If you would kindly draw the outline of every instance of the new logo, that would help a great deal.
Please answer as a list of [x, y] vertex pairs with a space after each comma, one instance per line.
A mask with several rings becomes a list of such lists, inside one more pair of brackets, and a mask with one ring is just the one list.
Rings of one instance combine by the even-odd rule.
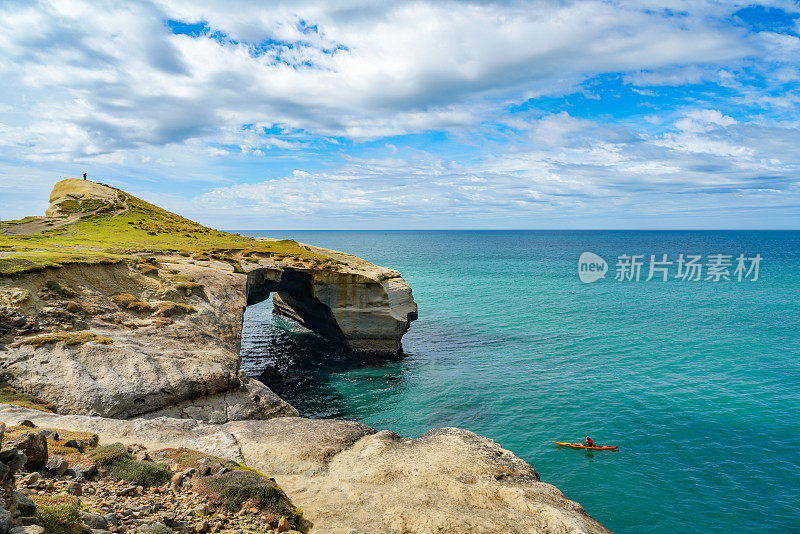
[[596, 254], [589, 252], [583, 252], [578, 261], [578, 273], [580, 280], [584, 283], [592, 283], [605, 277], [605, 275], [608, 270], [608, 266], [605, 260]]

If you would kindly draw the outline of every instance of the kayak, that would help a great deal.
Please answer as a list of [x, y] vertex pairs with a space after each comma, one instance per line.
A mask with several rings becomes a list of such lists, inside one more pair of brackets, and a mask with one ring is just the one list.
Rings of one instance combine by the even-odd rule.
[[552, 442], [560, 446], [567, 447], [583, 449], [598, 450], [614, 450], [618, 449], [618, 446], [592, 446], [590, 447], [580, 443], [569, 443], [553, 441]]

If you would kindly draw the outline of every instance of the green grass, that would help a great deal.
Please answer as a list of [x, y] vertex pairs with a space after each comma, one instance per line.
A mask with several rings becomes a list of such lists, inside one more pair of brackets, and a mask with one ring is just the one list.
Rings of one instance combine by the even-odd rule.
[[[0, 248], [4, 253], [0, 258], [0, 277], [72, 263], [96, 264], [101, 263], [114, 263], [135, 258], [134, 254], [193, 254], [198, 258], [224, 261], [232, 265], [237, 272], [243, 270], [236, 255], [296, 257], [306, 261], [331, 262], [327, 256], [311, 252], [292, 240], [260, 241], [233, 233], [217, 231], [153, 205], [116, 189], [119, 199], [116, 203], [110, 204], [94, 199], [63, 201], [60, 206], [67, 204], [67, 210], [88, 214], [74, 223], [28, 235], [8, 235], [0, 232]], [[101, 204], [110, 206], [107, 210]]]
[[82, 520], [80, 512], [80, 500], [75, 497], [66, 495], [59, 495], [55, 496], [33, 496], [33, 499], [36, 504], [36, 516], [44, 529], [46, 534], [80, 534], [82, 530]]
[[146, 487], [163, 485], [170, 480], [172, 473], [166, 466], [157, 463], [137, 460], [120, 443], [99, 447], [92, 453], [92, 457], [98, 466], [109, 469], [111, 475], [117, 478]]
[[112, 476], [144, 487], [159, 486], [167, 483], [172, 476], [172, 472], [164, 465], [151, 462], [145, 462], [138, 460], [124, 447], [118, 443], [110, 445], [105, 445], [94, 450], [91, 456], [99, 466], [108, 469]]
[[16, 220], [2, 221], [1, 225], [7, 225], [11, 226], [23, 224], [27, 223], [32, 222], [40, 218], [36, 216], [27, 216], [23, 218]]
[[0, 388], [0, 404], [11, 404], [52, 413], [55, 411], [54, 406], [49, 402], [29, 394], [20, 392], [10, 387]]

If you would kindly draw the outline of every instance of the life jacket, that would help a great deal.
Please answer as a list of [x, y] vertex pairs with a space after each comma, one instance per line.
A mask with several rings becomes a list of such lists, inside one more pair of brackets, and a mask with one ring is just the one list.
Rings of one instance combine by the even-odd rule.
[[589, 439], [587, 439], [586, 442], [586, 446], [590, 447], [593, 446], [594, 446], [594, 444], [593, 440]]

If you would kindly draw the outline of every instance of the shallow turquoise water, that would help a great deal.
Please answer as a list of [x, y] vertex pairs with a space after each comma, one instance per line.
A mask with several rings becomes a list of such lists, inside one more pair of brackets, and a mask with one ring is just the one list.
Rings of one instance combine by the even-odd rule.
[[[413, 289], [421, 316], [403, 340], [408, 357], [402, 361], [368, 365], [351, 360], [335, 345], [282, 320], [272, 320], [268, 303], [247, 309], [243, 351], [249, 371], [256, 376], [265, 363], [275, 363], [285, 376], [298, 378], [280, 392], [307, 416], [349, 418], [414, 437], [438, 426], [459, 426], [490, 437], [532, 464], [543, 478], [583, 505], [592, 516], [617, 532], [800, 532], [800, 458], [796, 452], [800, 421], [800, 272], [800, 232], [293, 232], [246, 232], [281, 237], [346, 251], [400, 270]], [[610, 279], [584, 285], [577, 278], [577, 260], [582, 251], [594, 251], [612, 264], [620, 254], [730, 254], [763, 255], [758, 282], [617, 282]], [[556, 448], [549, 440], [579, 441], [589, 434], [599, 443], [620, 444], [620, 451], [591, 453]]]

